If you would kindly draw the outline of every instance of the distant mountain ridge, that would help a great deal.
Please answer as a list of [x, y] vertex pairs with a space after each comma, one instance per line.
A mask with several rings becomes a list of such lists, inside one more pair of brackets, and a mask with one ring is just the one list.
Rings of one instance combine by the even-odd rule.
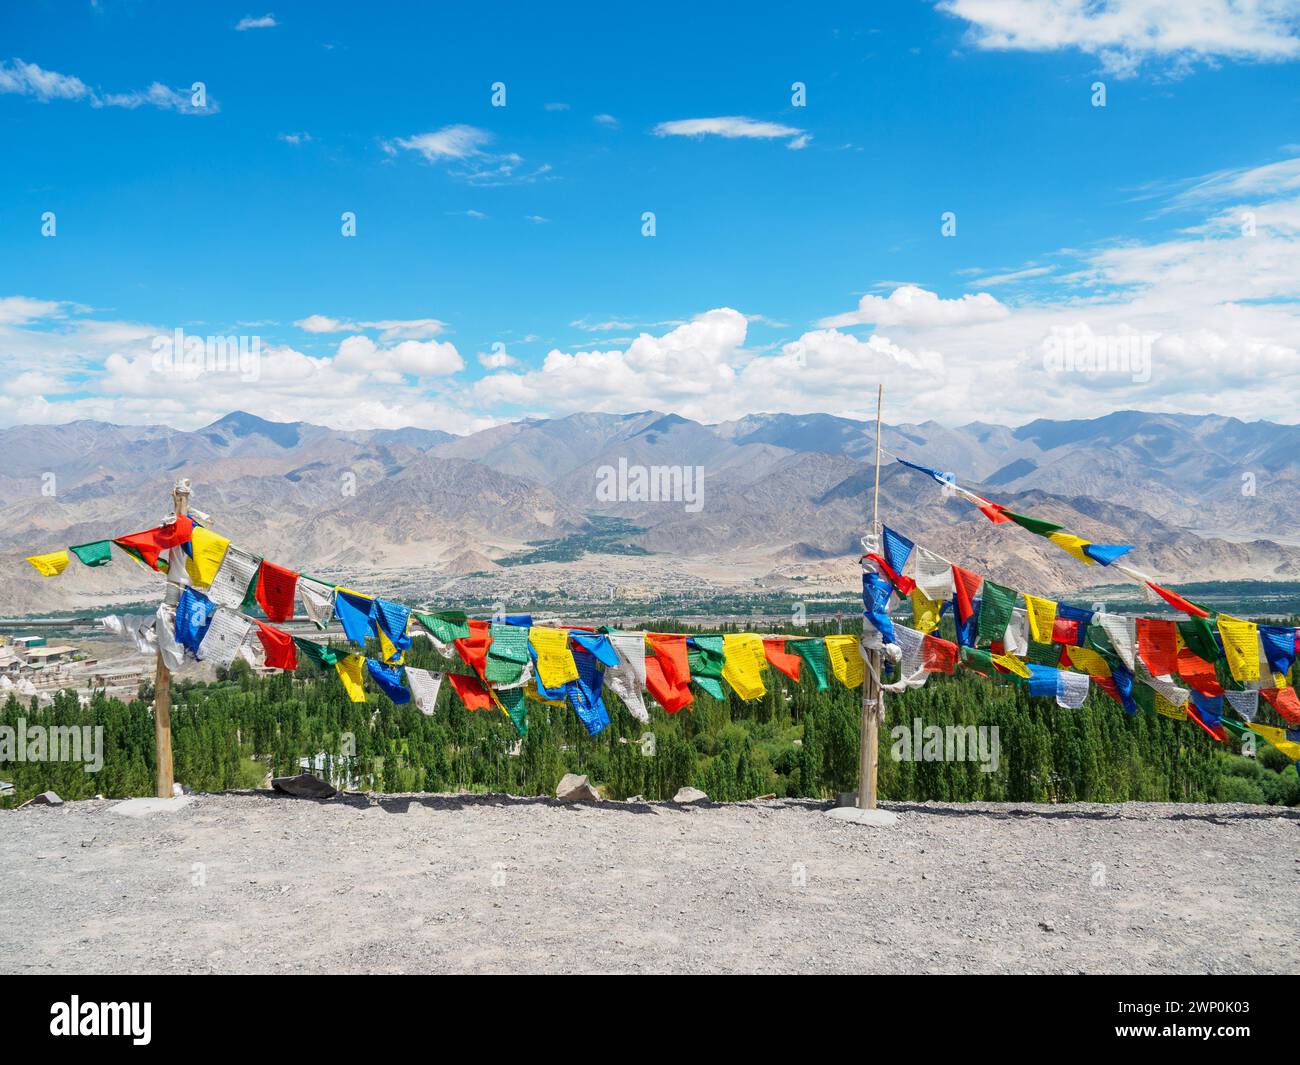
[[[16, 612], [135, 596], [151, 577], [126, 564], [76, 572], [76, 578], [42, 582], [22, 556], [156, 524], [175, 476], [192, 478], [195, 506], [212, 515], [214, 527], [261, 554], [321, 575], [420, 573], [448, 578], [483, 569], [536, 543], [586, 533], [595, 515], [624, 518], [642, 531], [628, 541], [662, 559], [707, 559], [720, 576], [753, 572], [793, 581], [796, 567], [852, 559], [869, 518], [874, 477], [875, 424], [823, 414], [757, 414], [711, 426], [657, 411], [522, 420], [459, 437], [428, 429], [341, 431], [301, 422], [280, 424], [238, 410], [196, 431], [87, 421], [0, 429], [0, 594]], [[978, 422], [951, 428], [933, 422], [884, 426], [884, 451], [947, 470], [997, 500], [1097, 540], [1138, 544], [1132, 561], [1172, 581], [1198, 576], [1280, 578], [1300, 577], [1300, 550], [1277, 541], [1300, 542], [1300, 427], [1225, 418], [1122, 411], [1094, 420], [1032, 422], [1018, 429]], [[1087, 570], [1030, 535], [992, 527], [965, 503], [943, 500], [934, 482], [887, 459], [881, 481], [881, 512], [900, 529], [991, 573], [1046, 590], [1075, 588], [1107, 576], [1099, 567]], [[704, 469], [704, 504], [694, 514], [679, 503], [601, 499], [596, 491], [599, 470], [619, 464]], [[499, 571], [515, 580], [527, 566]]]

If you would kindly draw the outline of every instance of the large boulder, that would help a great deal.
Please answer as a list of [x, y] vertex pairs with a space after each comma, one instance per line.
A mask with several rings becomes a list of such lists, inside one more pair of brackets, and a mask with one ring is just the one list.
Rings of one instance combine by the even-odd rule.
[[705, 792], [699, 789], [691, 787], [682, 787], [674, 796], [672, 802], [679, 804], [686, 804], [708, 802], [709, 798]]
[[337, 794], [337, 790], [311, 773], [303, 773], [292, 777], [279, 777], [272, 780], [272, 787], [275, 791], [297, 797], [316, 799], [328, 799]]
[[595, 801], [601, 798], [595, 787], [591, 785], [587, 776], [569, 773], [565, 775], [556, 787], [556, 798], [561, 801], [575, 802], [580, 801]]

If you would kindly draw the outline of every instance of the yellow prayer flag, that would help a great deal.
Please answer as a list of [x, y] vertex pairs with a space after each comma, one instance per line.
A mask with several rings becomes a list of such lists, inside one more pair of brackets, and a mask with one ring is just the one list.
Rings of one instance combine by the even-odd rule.
[[927, 634], [936, 630], [940, 622], [940, 612], [943, 604], [941, 600], [930, 599], [918, 586], [911, 592], [910, 597], [913, 613], [913, 628], [920, 632]]
[[1175, 705], [1157, 690], [1154, 694], [1154, 705], [1157, 712], [1162, 715], [1175, 720], [1187, 720], [1188, 716], [1186, 705]]
[[336, 662], [335, 668], [351, 701], [355, 703], [366, 703], [366, 698], [362, 681], [362, 672], [364, 661], [364, 655], [349, 655]]
[[1057, 612], [1057, 602], [1024, 593], [1032, 641], [1042, 644], [1052, 643], [1053, 630]]
[[1057, 531], [1048, 535], [1048, 539], [1086, 565], [1094, 565], [1095, 561], [1083, 552], [1083, 547], [1088, 546], [1092, 543], [1072, 534]]
[[724, 663], [722, 675], [742, 699], [751, 700], [762, 697], [766, 690], [761, 674], [767, 665], [762, 638], [752, 633], [724, 634]]
[[69, 565], [70, 557], [66, 550], [27, 557], [26, 561], [32, 565], [43, 576], [49, 577], [58, 575]]
[[1088, 648], [1069, 645], [1066, 650], [1071, 663], [1077, 670], [1095, 676], [1110, 677], [1112, 672], [1108, 664], [1100, 654]]
[[379, 637], [382, 659], [385, 663], [392, 663], [401, 664], [403, 653], [392, 642], [380, 625], [379, 630]]
[[860, 637], [853, 635], [828, 635], [823, 638], [834, 676], [847, 688], [855, 688], [862, 684], [865, 674], [864, 665], [858, 645]]
[[565, 629], [538, 627], [529, 629], [529, 640], [537, 655], [537, 671], [539, 679], [545, 688], [553, 690], [570, 681], [578, 679], [579, 674], [572, 652], [568, 647], [569, 631]]
[[1260, 680], [1258, 631], [1256, 623], [1226, 615], [1220, 614], [1217, 619], [1219, 631], [1223, 641], [1224, 651], [1232, 677], [1239, 682]]
[[192, 557], [186, 556], [186, 568], [191, 584], [200, 588], [210, 587], [229, 546], [229, 540], [203, 527], [195, 525], [192, 532], [191, 543]]
[[1258, 724], [1252, 722], [1247, 726], [1253, 731], [1261, 736], [1271, 745], [1277, 749], [1293, 762], [1300, 762], [1300, 744], [1287, 739], [1286, 730], [1279, 728]]
[[990, 656], [992, 662], [1006, 669], [1013, 674], [1027, 679], [1031, 676], [1031, 672], [1021, 660], [1009, 654], [994, 654]]

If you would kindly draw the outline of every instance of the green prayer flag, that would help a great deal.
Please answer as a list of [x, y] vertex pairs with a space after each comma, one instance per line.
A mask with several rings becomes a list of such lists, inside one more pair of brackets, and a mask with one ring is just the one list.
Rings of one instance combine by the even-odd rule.
[[1229, 717], [1225, 716], [1220, 718], [1220, 723], [1224, 728], [1227, 731], [1235, 737], [1240, 740], [1250, 736], [1256, 737], [1259, 735], [1253, 732], [1245, 723]]
[[1212, 626], [1206, 618], [1193, 617], [1188, 620], [1177, 622], [1177, 629], [1187, 647], [1192, 653], [1213, 664], [1221, 655], [1214, 639]]
[[111, 540], [102, 540], [80, 545], [71, 546], [69, 550], [75, 555], [82, 564], [89, 566], [99, 566], [111, 562]]
[[824, 640], [819, 639], [810, 639], [789, 640], [786, 644], [786, 651], [799, 654], [814, 676], [817, 691], [824, 691], [828, 689], [828, 659]]
[[1058, 525], [1038, 519], [1003, 510], [1004, 514], [1017, 524], [1038, 535], [1046, 537], [1054, 532], [1060, 531], [1062, 527]]
[[1052, 643], [1040, 643], [1030, 640], [1028, 653], [1024, 656], [1027, 662], [1037, 665], [1059, 667], [1061, 652], [1060, 646]]
[[[470, 630], [463, 612], [450, 612], [420, 613], [416, 612], [416, 618], [440, 643], [449, 644], [455, 640], [469, 637]], [[447, 615], [459, 613], [459, 620]]]
[[982, 599], [977, 626], [977, 639], [986, 639], [991, 642], [1003, 640], [1012, 615], [1017, 595], [1016, 590], [999, 585], [986, 579], [983, 586]]
[[984, 672], [996, 676], [997, 672], [992, 662], [991, 651], [963, 646], [960, 651], [963, 664], [978, 671]]
[[692, 638], [696, 646], [688, 651], [688, 663], [692, 680], [704, 691], [715, 699], [726, 700], [726, 695], [721, 682], [725, 658], [723, 649], [724, 639], [721, 635], [701, 635]]
[[337, 650], [328, 645], [298, 637], [293, 637], [294, 644], [298, 650], [304, 654], [317, 666], [328, 669], [332, 667], [350, 652]]
[[1132, 686], [1132, 697], [1137, 706], [1146, 711], [1152, 713], [1156, 712], [1155, 702], [1156, 698], [1156, 691], [1145, 683], [1135, 680]]
[[528, 660], [528, 629], [520, 626], [494, 622], [489, 626], [492, 641], [488, 649], [485, 668], [485, 678], [491, 684], [512, 684], [518, 681]]
[[497, 697], [513, 722], [520, 737], [526, 737], [528, 729], [527, 720], [527, 707], [523, 687], [494, 691]]

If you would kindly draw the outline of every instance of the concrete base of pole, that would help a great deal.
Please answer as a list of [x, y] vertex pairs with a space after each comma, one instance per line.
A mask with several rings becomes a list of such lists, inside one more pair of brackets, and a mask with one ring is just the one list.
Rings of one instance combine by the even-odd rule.
[[855, 806], [843, 806], [834, 808], [825, 812], [825, 816], [832, 819], [877, 827], [887, 827], [895, 825], [898, 819], [896, 814], [879, 808], [872, 810], [861, 809]]

